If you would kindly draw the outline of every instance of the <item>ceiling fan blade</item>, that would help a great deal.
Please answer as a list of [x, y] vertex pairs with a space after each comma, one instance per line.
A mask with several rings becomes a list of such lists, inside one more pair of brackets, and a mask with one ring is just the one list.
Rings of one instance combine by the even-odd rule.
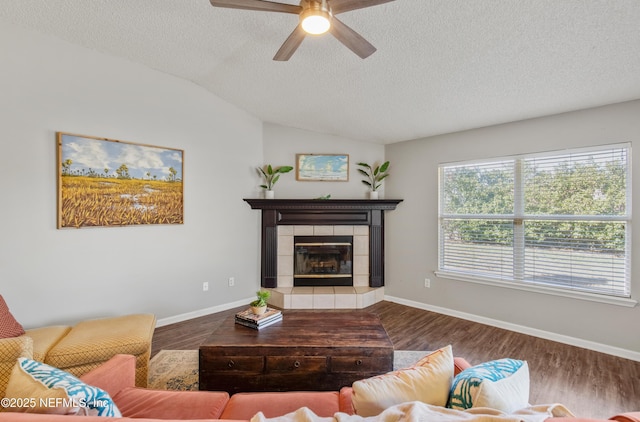
[[300, 45], [304, 39], [306, 34], [299, 24], [283, 44], [274, 57], [273, 60], [280, 61], [288, 61]]
[[329, 0], [330, 7], [333, 14], [337, 14], [353, 10], [365, 8], [382, 4], [390, 2], [396, 0]]
[[365, 59], [376, 51], [376, 48], [360, 35], [334, 16], [331, 21], [331, 27], [329, 31], [341, 42], [360, 57]]
[[211, 5], [217, 7], [234, 8], [238, 9], [253, 10], [279, 12], [297, 14], [301, 13], [302, 7], [298, 5], [293, 5], [262, 0], [210, 0]]

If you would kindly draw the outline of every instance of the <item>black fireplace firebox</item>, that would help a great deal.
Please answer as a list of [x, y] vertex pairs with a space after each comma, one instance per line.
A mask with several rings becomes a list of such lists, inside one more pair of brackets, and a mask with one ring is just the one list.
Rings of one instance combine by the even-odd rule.
[[353, 236], [294, 236], [294, 286], [353, 286]]

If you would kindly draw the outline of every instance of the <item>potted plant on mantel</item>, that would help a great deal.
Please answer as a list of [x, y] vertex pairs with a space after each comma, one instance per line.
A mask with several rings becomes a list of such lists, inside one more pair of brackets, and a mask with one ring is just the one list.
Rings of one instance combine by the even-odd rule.
[[358, 167], [359, 166], [363, 168], [358, 168], [358, 172], [367, 177], [367, 179], [362, 181], [362, 183], [370, 187], [369, 195], [370, 199], [378, 199], [378, 189], [381, 185], [382, 180], [389, 176], [388, 169], [390, 162], [386, 161], [381, 165], [373, 167], [366, 163], [362, 162], [357, 163]]
[[270, 296], [270, 291], [266, 290], [261, 290], [256, 292], [257, 299], [250, 303], [251, 310], [253, 314], [259, 316], [265, 313], [267, 306], [267, 301]]
[[259, 186], [265, 190], [265, 199], [274, 199], [274, 194], [273, 187], [279, 179], [281, 174], [287, 173], [294, 169], [290, 166], [283, 166], [275, 168], [268, 164], [264, 168], [258, 167], [259, 174], [264, 178], [265, 183]]

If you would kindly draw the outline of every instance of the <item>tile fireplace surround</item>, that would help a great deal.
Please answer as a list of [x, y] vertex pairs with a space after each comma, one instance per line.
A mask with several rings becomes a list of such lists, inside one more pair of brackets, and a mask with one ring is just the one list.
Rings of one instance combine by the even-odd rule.
[[[366, 307], [384, 299], [384, 211], [393, 210], [403, 200], [356, 200], [244, 199], [254, 209], [260, 209], [262, 213], [261, 256], [261, 287], [270, 289], [272, 293], [270, 304], [285, 309], [357, 309]], [[294, 287], [293, 272], [294, 236], [331, 236], [344, 235], [353, 236], [353, 286]]]

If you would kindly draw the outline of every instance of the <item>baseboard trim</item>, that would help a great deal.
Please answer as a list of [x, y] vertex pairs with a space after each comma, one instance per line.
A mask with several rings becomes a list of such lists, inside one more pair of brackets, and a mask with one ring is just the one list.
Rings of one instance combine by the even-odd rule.
[[384, 300], [416, 308], [463, 319], [532, 336], [562, 343], [615, 356], [640, 362], [640, 353], [633, 351], [608, 345], [537, 329], [490, 318], [483, 317], [476, 315], [414, 301], [387, 295], [385, 295]]
[[159, 319], [157, 320], [156, 327], [160, 327], [181, 322], [215, 313], [223, 311], [244, 305], [246, 305], [256, 298], [254, 297], [251, 297], [243, 299], [237, 301], [198, 310], [173, 316]]

